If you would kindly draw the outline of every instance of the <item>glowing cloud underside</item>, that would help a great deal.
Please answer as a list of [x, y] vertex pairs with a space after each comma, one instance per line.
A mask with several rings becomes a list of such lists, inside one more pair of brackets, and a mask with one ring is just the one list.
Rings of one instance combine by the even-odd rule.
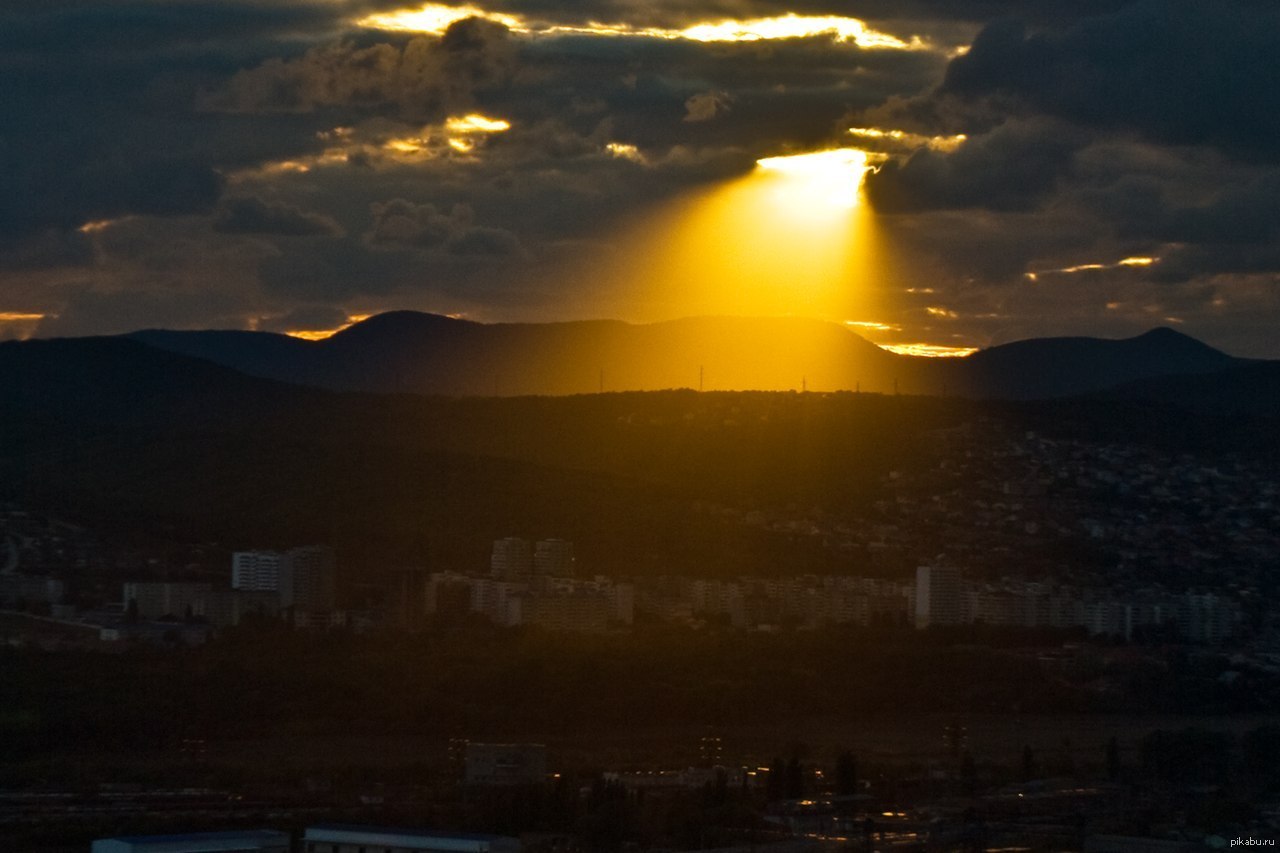
[[949, 152], [956, 150], [968, 140], [965, 134], [947, 136], [926, 136], [896, 129], [864, 128], [848, 128], [849, 135], [868, 140], [888, 140], [909, 148], [927, 148], [938, 151]]
[[447, 118], [445, 125], [446, 130], [456, 133], [498, 133], [508, 131], [511, 126], [509, 122], [501, 119], [493, 119], [479, 114], [474, 113], [464, 116]]
[[1030, 281], [1037, 281], [1040, 276], [1046, 276], [1069, 274], [1125, 268], [1141, 268], [1150, 266], [1159, 262], [1161, 258], [1141, 256], [1125, 257], [1113, 263], [1086, 263], [1060, 268], [1026, 272], [1023, 276]]
[[837, 149], [797, 155], [770, 157], [757, 161], [757, 166], [764, 171], [776, 173], [787, 180], [778, 193], [781, 200], [801, 215], [820, 210], [825, 206], [831, 206], [851, 208], [857, 205], [862, 181], [868, 168], [866, 152], [856, 149]]
[[437, 4], [429, 4], [418, 8], [370, 15], [357, 21], [357, 25], [368, 28], [441, 34], [452, 24], [471, 17], [481, 18], [501, 23], [516, 32], [525, 31], [520, 20], [512, 16], [485, 11], [473, 6], [462, 6], [456, 7]]
[[920, 343], [894, 344], [887, 344], [881, 343], [881, 348], [897, 354], [921, 357], [964, 357], [978, 351], [978, 347], [962, 347]]
[[369, 318], [370, 314], [349, 315], [347, 322], [333, 329], [315, 330], [288, 330], [283, 334], [300, 339], [313, 341], [324, 340], [353, 325]]
[[925, 49], [929, 46], [915, 36], [909, 41], [871, 29], [862, 20], [841, 16], [816, 16], [792, 14], [755, 19], [703, 22], [680, 29], [611, 24], [591, 21], [573, 25], [539, 23], [516, 16], [492, 12], [473, 6], [449, 6], [441, 4], [428, 4], [417, 8], [370, 15], [356, 21], [357, 25], [368, 28], [441, 34], [453, 23], [471, 17], [481, 18], [501, 23], [517, 34], [545, 36], [549, 35], [622, 36], [705, 42], [744, 42], [811, 37], [827, 37], [864, 48], [895, 49]]
[[713, 24], [700, 24], [678, 31], [678, 37], [707, 42], [751, 41], [808, 37], [825, 35], [863, 47], [906, 49], [912, 45], [893, 36], [871, 30], [862, 21], [853, 18], [833, 16], [805, 16], [790, 14], [783, 16], [740, 21], [728, 20]]

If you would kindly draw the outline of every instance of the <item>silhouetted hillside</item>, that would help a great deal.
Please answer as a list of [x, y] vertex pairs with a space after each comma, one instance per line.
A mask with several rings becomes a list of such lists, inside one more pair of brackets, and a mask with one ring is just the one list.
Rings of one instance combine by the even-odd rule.
[[1080, 394], [1150, 377], [1207, 373], [1240, 363], [1238, 360], [1192, 338], [1167, 328], [1158, 328], [1133, 338], [1118, 340], [1076, 337], [1025, 340], [983, 350], [961, 361], [957, 384], [961, 393], [977, 397], [1015, 399], [1047, 398]]
[[1212, 373], [1154, 378], [1125, 384], [1098, 395], [1102, 399], [1150, 401], [1225, 415], [1260, 415], [1272, 417], [1280, 417], [1280, 362], [1268, 361], [1233, 366]]
[[322, 341], [306, 342], [264, 333], [143, 331], [132, 336], [150, 344], [208, 359], [257, 375], [339, 390], [505, 396], [529, 394], [568, 394], [615, 390], [654, 390], [678, 388], [782, 390], [835, 389], [891, 390], [895, 378], [908, 376], [907, 359], [884, 351], [835, 324], [802, 319], [699, 318], [647, 325], [632, 325], [616, 321], [589, 321], [543, 324], [484, 324], [413, 312], [392, 312], [375, 316]]
[[1143, 378], [1211, 372], [1238, 363], [1236, 359], [1170, 329], [1157, 329], [1127, 341], [1086, 338], [1036, 339], [998, 346], [961, 359], [937, 359], [894, 355], [836, 324], [797, 318], [697, 318], [646, 325], [599, 321], [541, 324], [483, 324], [403, 310], [375, 316], [322, 341], [310, 342], [267, 333], [144, 331], [132, 337], [156, 346], [207, 359], [254, 375], [338, 390], [492, 396], [681, 388], [712, 390], [854, 390], [1009, 399], [1035, 399], [1087, 393]]

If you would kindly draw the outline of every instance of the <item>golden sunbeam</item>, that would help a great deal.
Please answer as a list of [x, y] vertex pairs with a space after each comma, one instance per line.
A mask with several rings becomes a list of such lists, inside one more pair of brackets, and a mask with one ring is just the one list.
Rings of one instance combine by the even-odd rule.
[[851, 208], [859, 204], [861, 183], [868, 167], [866, 152], [856, 149], [838, 149], [797, 155], [769, 157], [757, 161], [757, 168], [780, 175], [785, 181], [776, 185], [775, 197], [794, 215], [824, 215], [824, 208], [835, 207]]
[[[869, 205], [859, 203], [861, 183], [867, 169], [867, 153], [853, 148], [762, 158], [755, 169], [740, 178], [682, 199], [632, 225], [611, 241], [615, 253], [605, 262], [585, 261], [573, 277], [597, 283], [589, 312], [648, 322], [693, 316], [802, 317], [835, 321], [879, 316], [877, 291], [882, 257], [879, 234]], [[823, 341], [807, 341], [801, 334], [793, 344], [809, 354], [815, 370], [806, 378], [810, 388], [836, 387], [836, 370], [813, 349], [830, 349]], [[800, 387], [802, 377], [792, 377], [791, 384]]]

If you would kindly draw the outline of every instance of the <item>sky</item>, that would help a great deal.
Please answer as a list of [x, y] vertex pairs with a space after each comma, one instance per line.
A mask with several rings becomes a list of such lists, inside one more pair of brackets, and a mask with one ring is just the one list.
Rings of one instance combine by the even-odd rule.
[[644, 323], [707, 314], [812, 316], [839, 322], [884, 346], [949, 353], [1047, 334], [1123, 337], [1168, 325], [1236, 355], [1280, 359], [1280, 9], [1263, 0], [1023, 0], [574, 0], [480, 0], [467, 6], [359, 0], [8, 0], [0, 10], [0, 339], [116, 333], [143, 328], [241, 328], [317, 336], [379, 311], [410, 308], [489, 322], [611, 318]]

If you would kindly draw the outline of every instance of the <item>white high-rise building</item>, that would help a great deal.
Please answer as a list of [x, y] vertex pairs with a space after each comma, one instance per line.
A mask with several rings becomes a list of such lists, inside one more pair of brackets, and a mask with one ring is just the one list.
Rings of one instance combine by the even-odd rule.
[[279, 589], [279, 583], [282, 555], [274, 551], [246, 551], [234, 553], [232, 557], [232, 588], [245, 591], [275, 591]]
[[918, 629], [933, 625], [950, 625], [961, 624], [964, 620], [964, 606], [959, 569], [920, 565], [917, 569], [916, 580], [915, 622]]

